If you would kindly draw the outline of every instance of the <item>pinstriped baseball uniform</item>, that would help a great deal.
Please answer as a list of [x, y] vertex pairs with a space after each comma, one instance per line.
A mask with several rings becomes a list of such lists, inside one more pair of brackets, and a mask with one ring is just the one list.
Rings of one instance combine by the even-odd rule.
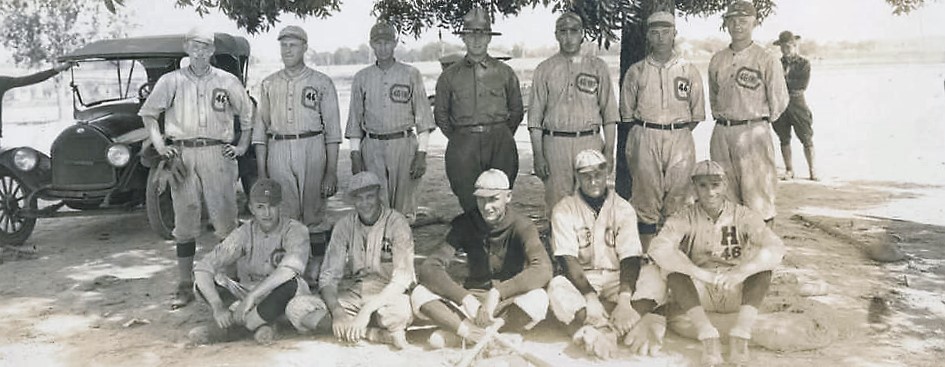
[[[319, 287], [338, 286], [339, 302], [351, 316], [357, 315], [362, 306], [374, 296], [381, 292], [388, 283], [395, 283], [408, 290], [416, 280], [414, 264], [414, 244], [411, 230], [406, 218], [399, 213], [388, 208], [383, 208], [379, 218], [373, 225], [364, 225], [356, 212], [350, 213], [339, 220], [335, 225], [325, 255], [319, 277]], [[377, 310], [380, 324], [391, 331], [404, 330], [412, 317], [408, 294], [399, 295]]]
[[[326, 144], [341, 143], [340, 115], [336, 89], [331, 79], [324, 74], [307, 67], [302, 73], [294, 77], [281, 70], [265, 78], [260, 86], [259, 111], [253, 138], [253, 144], [266, 144], [268, 153], [267, 162], [269, 177], [279, 182], [283, 189], [284, 197], [282, 207], [286, 214], [310, 226], [320, 224], [324, 217], [324, 201], [321, 195], [321, 186], [326, 167]], [[302, 134], [300, 133], [321, 132], [315, 136], [295, 139], [275, 140], [270, 135]]]
[[603, 150], [604, 144], [599, 132], [602, 125], [619, 122], [618, 109], [607, 64], [598, 57], [588, 56], [566, 57], [559, 53], [542, 62], [535, 70], [532, 86], [532, 94], [528, 116], [528, 128], [556, 132], [579, 132], [593, 130], [598, 134], [576, 137], [543, 135], [542, 148], [550, 173], [545, 185], [546, 208], [549, 212], [560, 199], [573, 193], [576, 187], [574, 173], [574, 157], [581, 151], [588, 149]]
[[414, 216], [416, 211], [415, 191], [420, 181], [410, 178], [410, 167], [417, 150], [417, 140], [415, 135], [391, 139], [379, 139], [370, 137], [367, 133], [380, 135], [401, 132], [413, 129], [415, 133], [434, 130], [433, 114], [426, 95], [421, 74], [416, 68], [396, 61], [389, 69], [385, 70], [374, 64], [356, 73], [352, 84], [350, 105], [345, 137], [362, 139], [360, 148], [366, 169], [381, 178], [381, 198], [392, 208], [408, 217]]
[[[766, 118], [770, 121], [776, 121], [787, 107], [789, 98], [782, 67], [778, 59], [756, 43], [738, 52], [728, 48], [721, 50], [712, 57], [709, 67], [709, 94], [713, 117], [717, 120], [721, 119], [733, 121], [750, 120]], [[710, 142], [710, 157], [725, 168], [730, 198], [757, 211], [766, 219], [774, 218], [776, 213], [775, 200], [777, 178], [775, 166], [775, 154], [768, 123], [755, 122], [736, 126], [715, 125]]]
[[[694, 142], [690, 129], [686, 127], [670, 130], [634, 125], [630, 131], [626, 154], [631, 174], [634, 179], [631, 200], [640, 222], [651, 224], [661, 223], [670, 215], [691, 201], [690, 172], [695, 162]], [[623, 123], [632, 123], [639, 121], [666, 126], [681, 123], [695, 123], [705, 120], [705, 106], [702, 79], [696, 67], [686, 60], [674, 55], [665, 65], [649, 57], [631, 66], [626, 74], [623, 84], [620, 109]]]
[[[163, 111], [165, 122], [165, 137], [174, 140], [204, 138], [230, 142], [234, 139], [233, 116], [239, 115], [241, 123], [241, 129], [245, 131], [252, 128], [252, 105], [242, 84], [234, 75], [211, 66], [209, 73], [198, 77], [187, 67], [161, 76], [139, 111], [138, 115], [158, 118]], [[183, 183], [171, 187], [175, 218], [174, 238], [180, 243], [194, 240], [200, 234], [201, 200], [206, 204], [210, 220], [218, 237], [223, 238], [236, 227], [237, 210], [236, 203], [237, 161], [223, 156], [222, 145], [200, 147], [181, 147], [181, 159], [188, 172]]]

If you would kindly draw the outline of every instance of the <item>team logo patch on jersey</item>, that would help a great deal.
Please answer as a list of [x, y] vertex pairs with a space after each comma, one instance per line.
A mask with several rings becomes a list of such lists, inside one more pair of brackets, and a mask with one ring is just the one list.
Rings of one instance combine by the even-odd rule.
[[722, 257], [727, 260], [739, 258], [742, 254], [742, 247], [738, 239], [738, 234], [736, 226], [725, 226], [721, 228], [721, 245], [723, 249], [721, 256]]
[[754, 90], [760, 86], [762, 82], [762, 75], [760, 71], [746, 67], [741, 67], [736, 74], [736, 83], [742, 87]]
[[286, 252], [282, 249], [275, 249], [270, 255], [270, 262], [271, 266], [276, 267], [280, 264], [284, 257]]
[[689, 100], [691, 91], [691, 81], [687, 78], [678, 77], [674, 79], [675, 89], [675, 97], [680, 100]]
[[215, 88], [212, 93], [212, 109], [219, 112], [223, 112], [226, 108], [229, 103], [229, 98], [225, 89]]
[[617, 231], [610, 227], [608, 227], [605, 231], [605, 242], [606, 246], [612, 248], [616, 246]]
[[319, 91], [315, 88], [310, 86], [304, 88], [301, 97], [301, 102], [304, 107], [309, 108], [314, 110], [318, 110], [319, 103], [321, 98]]
[[593, 240], [593, 236], [591, 230], [586, 227], [582, 227], [578, 232], [578, 240], [579, 248], [583, 249], [591, 246]]
[[410, 86], [402, 84], [395, 84], [390, 87], [389, 93], [391, 101], [398, 103], [408, 103], [412, 96], [412, 91]]
[[382, 241], [381, 248], [381, 262], [393, 262], [392, 246], [392, 242], [389, 238], [385, 237]]
[[598, 91], [600, 83], [599, 79], [597, 76], [584, 73], [580, 73], [576, 78], [575, 83], [579, 90], [585, 93], [592, 94], [596, 94]]

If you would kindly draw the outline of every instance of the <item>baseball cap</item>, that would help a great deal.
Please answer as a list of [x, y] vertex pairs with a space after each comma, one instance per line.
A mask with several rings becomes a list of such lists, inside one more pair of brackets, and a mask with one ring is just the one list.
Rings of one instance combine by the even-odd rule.
[[575, 170], [578, 172], [590, 172], [602, 168], [601, 165], [605, 165], [607, 162], [605, 157], [600, 151], [589, 149], [588, 150], [584, 150], [578, 153], [575, 160]]
[[674, 15], [668, 12], [662, 11], [652, 13], [647, 19], [647, 27], [659, 26], [674, 27], [675, 25], [675, 20]]
[[777, 41], [773, 42], [774, 45], [779, 45], [787, 43], [792, 43], [801, 38], [800, 36], [794, 34], [790, 31], [785, 30], [780, 33]]
[[463, 18], [463, 29], [453, 33], [458, 34], [483, 33], [493, 35], [501, 35], [501, 33], [492, 31], [492, 22], [489, 15], [482, 7], [476, 6], [471, 9]]
[[561, 28], [570, 23], [577, 23], [578, 27], [583, 27], [583, 21], [581, 17], [577, 14], [569, 11], [562, 14], [556, 21], [555, 26], [556, 30]]
[[308, 39], [306, 31], [300, 27], [294, 25], [290, 25], [282, 29], [279, 33], [277, 40], [281, 40], [285, 37], [291, 37], [296, 38], [302, 41], [307, 43]]
[[193, 27], [185, 36], [185, 42], [191, 40], [212, 45], [214, 44], [214, 33], [208, 30], [201, 27]]
[[250, 202], [257, 203], [264, 203], [275, 206], [280, 204], [282, 200], [282, 191], [281, 186], [277, 181], [266, 178], [260, 178], [253, 186], [250, 191]]
[[757, 17], [757, 11], [755, 7], [751, 2], [747, 1], [737, 1], [730, 4], [726, 12], [723, 16], [723, 18], [738, 16], [744, 16]]
[[723, 167], [718, 163], [710, 160], [704, 160], [696, 163], [692, 171], [691, 176], [693, 178], [701, 176], [714, 176], [722, 179], [725, 175], [725, 171]]
[[348, 191], [346, 196], [350, 199], [362, 192], [372, 189], [379, 188], [381, 185], [379, 178], [374, 173], [367, 171], [363, 171], [351, 177], [349, 184]]
[[388, 23], [384, 22], [378, 22], [371, 28], [370, 33], [370, 41], [379, 40], [396, 40], [397, 33], [393, 26]]
[[474, 186], [475, 190], [473, 196], [490, 197], [500, 193], [510, 191], [510, 183], [507, 175], [503, 171], [496, 169], [490, 169], [483, 172], [477, 179]]

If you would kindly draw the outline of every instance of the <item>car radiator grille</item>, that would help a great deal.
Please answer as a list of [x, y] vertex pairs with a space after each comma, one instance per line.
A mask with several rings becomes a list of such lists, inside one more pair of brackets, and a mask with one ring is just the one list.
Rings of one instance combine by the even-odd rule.
[[106, 150], [111, 143], [109, 139], [94, 128], [88, 126], [76, 125], [64, 131], [54, 142], [51, 151], [53, 188], [63, 190], [93, 190], [110, 188], [116, 184], [116, 170], [106, 161]]

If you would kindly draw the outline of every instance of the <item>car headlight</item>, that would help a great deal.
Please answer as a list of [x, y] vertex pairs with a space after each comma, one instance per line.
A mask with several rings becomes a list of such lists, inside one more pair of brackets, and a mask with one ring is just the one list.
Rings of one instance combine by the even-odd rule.
[[131, 154], [130, 150], [128, 146], [123, 144], [115, 144], [108, 147], [106, 154], [107, 161], [112, 165], [116, 167], [123, 167], [130, 162]]
[[19, 149], [14, 153], [13, 161], [14, 159], [14, 164], [19, 170], [24, 171], [29, 171], [33, 169], [37, 165], [38, 159], [38, 155], [35, 150], [25, 148]]

